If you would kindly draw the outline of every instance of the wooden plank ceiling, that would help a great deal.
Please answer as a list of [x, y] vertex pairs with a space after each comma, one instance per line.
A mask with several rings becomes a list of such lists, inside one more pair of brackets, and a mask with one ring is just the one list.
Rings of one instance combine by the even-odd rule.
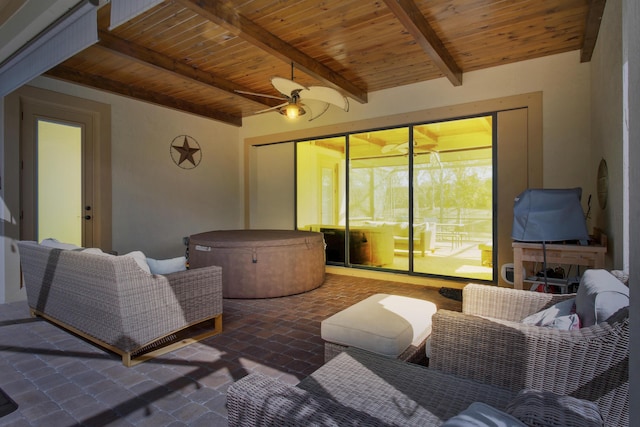
[[329, 86], [338, 90], [353, 102], [366, 103], [369, 92], [445, 77], [455, 86], [464, 85], [464, 73], [524, 60], [581, 49], [581, 61], [589, 61], [596, 40], [605, 0], [239, 0], [228, 1], [203, 0], [168, 0], [110, 31], [110, 5], [106, 4], [98, 12], [99, 42], [47, 72], [50, 76], [199, 115], [241, 127], [243, 117], [279, 104], [280, 100], [241, 94], [237, 90], [278, 95], [269, 80], [274, 76], [291, 78], [291, 63], [295, 64], [295, 81], [303, 85]]

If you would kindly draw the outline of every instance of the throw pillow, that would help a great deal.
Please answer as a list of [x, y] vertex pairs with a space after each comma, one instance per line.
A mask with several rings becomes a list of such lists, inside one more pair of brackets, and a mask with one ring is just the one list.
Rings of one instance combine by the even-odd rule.
[[151, 274], [158, 274], [163, 275], [186, 270], [186, 257], [184, 256], [174, 258], [159, 260], [151, 258], [146, 259], [148, 265], [150, 269]]
[[585, 271], [581, 278], [576, 297], [576, 311], [584, 328], [605, 321], [612, 315], [622, 308], [629, 306], [629, 288], [622, 283], [614, 276], [606, 270], [598, 269], [590, 269]]
[[147, 273], [151, 274], [150, 268], [147, 262], [147, 259], [143, 252], [139, 251], [133, 251], [123, 255], [121, 256], [126, 257], [130, 257], [134, 259], [141, 269]]
[[556, 318], [549, 324], [542, 326], [563, 330], [571, 330], [580, 329], [580, 321], [579, 316], [575, 313], [565, 316], [560, 316]]
[[574, 427], [602, 427], [604, 423], [596, 403], [569, 396], [555, 394], [551, 392], [526, 389], [520, 391], [517, 395], [507, 406], [505, 411], [531, 427], [555, 426]]
[[459, 414], [446, 421], [442, 426], [445, 427], [527, 427], [522, 422], [513, 416], [508, 414], [482, 402], [474, 402], [466, 409]]
[[575, 314], [574, 309], [576, 298], [572, 298], [560, 302], [546, 309], [542, 310], [527, 317], [522, 320], [522, 323], [531, 325], [549, 327], [566, 330], [578, 329], [580, 327], [579, 316]]

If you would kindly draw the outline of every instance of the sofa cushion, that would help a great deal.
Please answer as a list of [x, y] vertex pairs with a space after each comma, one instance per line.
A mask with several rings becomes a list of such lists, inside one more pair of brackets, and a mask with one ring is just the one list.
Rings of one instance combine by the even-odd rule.
[[579, 316], [576, 314], [574, 309], [576, 298], [572, 298], [560, 302], [546, 309], [542, 310], [527, 317], [522, 320], [522, 323], [532, 325], [550, 327], [566, 330], [578, 329], [580, 327]]
[[408, 237], [409, 232], [408, 223], [406, 222], [402, 222], [394, 224], [394, 236], [403, 237]]
[[[389, 223], [390, 225], [393, 224], [394, 229], [393, 231], [394, 237], [403, 237], [408, 238], [409, 234], [409, 224], [406, 222], [400, 222], [396, 223]], [[423, 222], [419, 224], [414, 224], [413, 229], [414, 237], [417, 238], [419, 237], [419, 234], [425, 231], [427, 227]]]
[[466, 409], [459, 414], [451, 418], [444, 423], [441, 427], [526, 427], [528, 426], [513, 416], [508, 414], [482, 402], [474, 402]]
[[580, 318], [582, 327], [587, 327], [605, 321], [612, 315], [622, 308], [629, 306], [629, 288], [622, 283], [614, 276], [606, 270], [598, 269], [590, 269], [585, 271], [581, 278], [576, 297], [576, 312]]

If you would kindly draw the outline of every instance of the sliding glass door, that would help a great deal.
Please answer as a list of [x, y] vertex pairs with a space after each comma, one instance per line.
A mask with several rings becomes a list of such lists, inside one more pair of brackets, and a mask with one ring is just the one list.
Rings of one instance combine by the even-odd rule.
[[414, 137], [417, 141], [413, 159], [413, 189], [412, 194], [414, 231], [414, 272], [475, 279], [492, 280], [493, 274], [493, 182], [494, 169], [493, 152], [493, 116], [485, 116], [414, 126]]
[[327, 245], [327, 263], [332, 264], [441, 276], [493, 280], [493, 243], [494, 119], [492, 115], [362, 132], [297, 143], [297, 228], [324, 232]]
[[350, 260], [352, 264], [378, 267], [386, 269], [408, 271], [407, 257], [396, 256], [396, 242], [400, 229], [405, 233], [408, 229], [409, 213], [408, 205], [409, 197], [409, 128], [404, 128], [373, 131], [349, 135], [348, 179], [349, 199], [348, 221], [350, 232], [349, 236], [355, 257]]

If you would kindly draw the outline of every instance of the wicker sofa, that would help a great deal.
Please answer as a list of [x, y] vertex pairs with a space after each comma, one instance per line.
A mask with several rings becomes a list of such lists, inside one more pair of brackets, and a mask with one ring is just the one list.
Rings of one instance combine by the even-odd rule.
[[[517, 290], [492, 286], [471, 284], [464, 287], [462, 312], [439, 310], [432, 318], [431, 353], [429, 361], [430, 368], [513, 390], [533, 388], [596, 402], [607, 426], [620, 426], [629, 424], [629, 307], [610, 310], [616, 312], [601, 322], [577, 329], [567, 330], [523, 324], [522, 320], [563, 300], [574, 298], [576, 294], [552, 294]], [[622, 284], [602, 269], [583, 273], [583, 279], [595, 272], [597, 280], [610, 281], [614, 288]], [[600, 294], [606, 300], [613, 300], [617, 291], [612, 294]], [[581, 280], [578, 293], [587, 288]]]
[[[231, 385], [227, 392], [227, 405], [229, 426], [305, 426], [451, 426], [486, 425], [580, 427], [602, 426], [602, 418], [597, 407], [593, 402], [536, 390], [523, 390], [519, 392], [469, 379], [351, 347], [331, 360], [295, 386], [257, 373], [250, 374]], [[482, 405], [483, 411], [469, 411], [476, 405]], [[488, 415], [496, 423], [482, 424]], [[470, 419], [479, 423], [469, 423]], [[496, 420], [505, 422], [500, 425]]]
[[125, 366], [129, 366], [221, 332], [222, 328], [222, 291], [221, 268], [216, 266], [177, 272], [165, 275], [151, 274], [143, 270], [132, 256], [108, 256], [85, 252], [48, 247], [35, 242], [19, 241], [18, 245], [29, 307], [32, 315], [42, 317], [120, 355]]

